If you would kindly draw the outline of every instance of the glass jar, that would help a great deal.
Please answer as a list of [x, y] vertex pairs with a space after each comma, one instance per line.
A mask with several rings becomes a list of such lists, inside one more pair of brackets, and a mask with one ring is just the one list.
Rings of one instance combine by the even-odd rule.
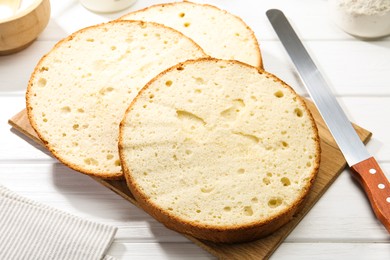
[[129, 7], [137, 1], [135, 0], [80, 0], [81, 4], [86, 8], [94, 12], [104, 13], [108, 13], [120, 11], [125, 9]]

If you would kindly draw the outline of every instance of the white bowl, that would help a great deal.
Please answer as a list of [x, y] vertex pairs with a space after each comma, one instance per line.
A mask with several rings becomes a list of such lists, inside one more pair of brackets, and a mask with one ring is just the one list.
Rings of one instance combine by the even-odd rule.
[[105, 13], [115, 12], [123, 10], [131, 6], [136, 0], [80, 0], [81, 4], [86, 8], [94, 12]]
[[[367, 10], [362, 9], [359, 3], [353, 1], [345, 0], [329, 0], [329, 9], [331, 17], [336, 24], [343, 30], [348, 33], [354, 36], [365, 39], [373, 39], [383, 37], [390, 35], [390, 9], [383, 10], [369, 9], [367, 6]], [[390, 1], [390, 0], [383, 0], [386, 1]]]

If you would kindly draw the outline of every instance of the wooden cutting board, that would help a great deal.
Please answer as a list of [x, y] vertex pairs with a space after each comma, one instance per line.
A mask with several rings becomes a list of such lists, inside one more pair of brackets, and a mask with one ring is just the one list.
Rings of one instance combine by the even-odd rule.
[[[294, 216], [293, 220], [271, 235], [253, 242], [229, 245], [220, 244], [204, 241], [187, 236], [189, 239], [212, 254], [221, 259], [268, 259], [275, 250], [280, 244], [302, 219], [313, 206], [346, 166], [346, 162], [339, 149], [316, 108], [310, 101], [306, 102], [316, 121], [321, 141], [321, 147], [322, 151], [321, 158], [321, 163], [318, 175], [313, 187], [302, 210]], [[9, 124], [22, 133], [36, 142], [41, 144], [41, 142], [30, 125], [27, 116], [26, 110], [23, 110], [9, 120]], [[93, 179], [107, 187], [132, 203], [138, 206], [136, 200], [128, 189], [124, 180], [114, 181], [103, 180], [99, 178], [93, 177]], [[363, 142], [367, 143], [371, 136], [370, 132], [354, 124], [355, 129]]]

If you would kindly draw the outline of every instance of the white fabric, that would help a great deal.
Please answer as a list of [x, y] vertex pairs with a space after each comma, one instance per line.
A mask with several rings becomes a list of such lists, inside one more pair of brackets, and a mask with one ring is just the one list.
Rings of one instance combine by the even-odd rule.
[[18, 195], [6, 188], [0, 185], [0, 259], [10, 259], [14, 260], [23, 259], [57, 259], [85, 260], [115, 259], [109, 256], [105, 256], [106, 251], [112, 242], [117, 229], [118, 228], [86, 220], [36, 202]]

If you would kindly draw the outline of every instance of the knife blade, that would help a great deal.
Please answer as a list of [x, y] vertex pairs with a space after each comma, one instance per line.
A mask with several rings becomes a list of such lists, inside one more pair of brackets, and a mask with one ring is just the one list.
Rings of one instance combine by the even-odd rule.
[[363, 188], [370, 202], [372, 209], [376, 215], [390, 234], [390, 184], [377, 162], [375, 158], [371, 156], [357, 134], [335, 97], [332, 93], [330, 88], [313, 61], [282, 11], [275, 9], [271, 9], [265, 12], [271, 24], [291, 59], [297, 71], [310, 96], [320, 113], [351, 169], [352, 174], [356, 178]]

